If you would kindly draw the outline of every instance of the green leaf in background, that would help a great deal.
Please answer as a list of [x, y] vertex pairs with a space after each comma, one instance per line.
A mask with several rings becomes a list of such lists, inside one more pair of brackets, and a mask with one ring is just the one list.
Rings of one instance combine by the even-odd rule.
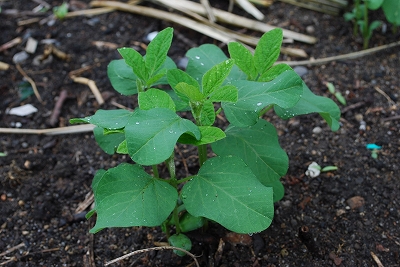
[[231, 83], [238, 88], [238, 101], [235, 103], [223, 103], [222, 106], [228, 120], [233, 124], [237, 126], [246, 126], [255, 124], [258, 120], [258, 113], [265, 107], [271, 104], [275, 104], [284, 108], [288, 108], [293, 106], [298, 102], [303, 91], [301, 78], [293, 71], [285, 71], [275, 79], [269, 82], [237, 81]]
[[151, 165], [158, 164], [170, 157], [176, 143], [178, 139], [182, 134], [187, 132], [199, 139], [201, 138], [199, 129], [194, 123], [186, 119], [179, 117], [176, 113], [169, 109], [161, 108], [156, 108], [148, 110], [137, 110], [130, 118], [125, 128], [126, 138], [129, 154], [136, 163], [143, 165]]
[[176, 89], [176, 85], [180, 83], [185, 83], [197, 88], [200, 93], [200, 86], [198, 82], [192, 77], [186, 73], [179, 69], [172, 69], [167, 72], [167, 79], [169, 84], [174, 90]]
[[205, 144], [210, 144], [226, 137], [226, 135], [220, 128], [212, 126], [198, 126], [199, 129], [201, 133], [201, 138], [202, 139], [198, 140], [196, 138], [189, 134], [183, 134], [178, 140], [179, 143], [196, 145], [197, 146]]
[[144, 110], [148, 110], [154, 108], [166, 108], [175, 111], [175, 104], [171, 97], [165, 92], [161, 90], [152, 88], [150, 89], [149, 89], [144, 92], [140, 92], [138, 96], [138, 101], [140, 109]]
[[104, 129], [100, 127], [95, 127], [93, 130], [94, 135], [96, 141], [102, 150], [106, 153], [110, 155], [114, 154], [117, 150], [118, 146], [125, 140], [125, 134], [123, 133], [108, 134], [104, 134]]
[[236, 65], [247, 75], [247, 79], [250, 80], [256, 80], [256, 79], [258, 75], [257, 69], [255, 68], [254, 59], [252, 53], [245, 47], [240, 43], [236, 42], [230, 42], [228, 45], [228, 50], [231, 58], [234, 59]]
[[387, 20], [391, 23], [396, 26], [400, 26], [400, 1], [398, 0], [384, 0], [382, 7], [383, 10]]
[[278, 59], [283, 38], [283, 34], [282, 29], [277, 28], [263, 34], [258, 43], [255, 50], [254, 55], [254, 60], [255, 66], [259, 74], [264, 74], [275, 62]]
[[372, 10], [376, 10], [381, 7], [383, 2], [385, 1], [383, 0], [366, 0], [364, 1], [368, 8], [368, 9]]
[[275, 127], [270, 123], [260, 118], [259, 120], [255, 125], [246, 127], [239, 127], [231, 126], [226, 129], [226, 138], [212, 144], [212, 148], [215, 153], [220, 156], [224, 156], [233, 155], [241, 158], [250, 168], [252, 172], [264, 186], [271, 186], [271, 184], [285, 175], [288, 169], [289, 161], [287, 154], [281, 147], [278, 140], [278, 136]]
[[276, 114], [283, 119], [288, 119], [298, 115], [302, 115], [316, 112], [320, 114], [321, 117], [323, 117], [333, 131], [338, 130], [340, 126], [339, 121], [341, 112], [339, 108], [334, 101], [328, 98], [320, 96], [314, 95], [311, 91], [303, 81], [303, 91], [301, 99], [297, 103], [294, 107], [285, 109], [277, 106], [274, 107]]
[[104, 110], [98, 109], [94, 115], [83, 118], [75, 118], [70, 120], [70, 123], [74, 124], [75, 123], [90, 123], [103, 128], [112, 129], [119, 129], [124, 128], [129, 119], [133, 114], [134, 112], [122, 109], [114, 110]]
[[201, 167], [197, 175], [183, 186], [181, 197], [188, 212], [192, 215], [197, 217], [201, 216], [215, 221], [230, 230], [239, 233], [252, 233], [264, 230], [271, 224], [274, 212], [272, 188], [266, 187], [261, 184], [251, 171], [249, 167], [238, 157], [229, 156], [227, 157], [216, 157], [208, 159]]
[[138, 165], [123, 163], [115, 167], [110, 169], [103, 173], [94, 183], [93, 188], [95, 200], [95, 207], [97, 214], [97, 219], [96, 224], [90, 231], [92, 233], [107, 227], [157, 226], [167, 219], [170, 214], [175, 207], [178, 196], [176, 189], [166, 182], [155, 178], [148, 174]]
[[118, 49], [118, 51], [121, 55], [125, 61], [126, 64], [131, 67], [136, 76], [140, 78], [141, 80], [145, 81], [148, 79], [149, 75], [146, 69], [145, 61], [142, 55], [138, 52], [132, 48], [123, 47], [123, 48]]
[[[181, 233], [180, 234], [176, 234], [172, 235], [168, 238], [168, 241], [171, 245], [172, 246], [183, 249], [187, 251], [190, 251], [192, 247], [192, 243], [190, 239], [185, 235]], [[174, 253], [181, 257], [186, 255], [183, 251], [175, 250], [173, 250]]]
[[204, 96], [208, 96], [221, 86], [229, 74], [232, 68], [234, 63], [232, 59], [228, 59], [214, 66], [208, 71], [206, 72], [202, 78], [202, 92]]
[[131, 67], [126, 64], [124, 58], [119, 60], [114, 60], [109, 63], [107, 70], [107, 74], [112, 85], [115, 90], [121, 94], [126, 96], [136, 94], [137, 92], [137, 88], [136, 84], [137, 76], [133, 72]]
[[148, 74], [150, 79], [156, 72], [164, 63], [167, 57], [168, 51], [171, 45], [173, 34], [173, 28], [169, 27], [159, 32], [156, 36], [149, 44], [146, 51], [145, 63], [145, 67]]

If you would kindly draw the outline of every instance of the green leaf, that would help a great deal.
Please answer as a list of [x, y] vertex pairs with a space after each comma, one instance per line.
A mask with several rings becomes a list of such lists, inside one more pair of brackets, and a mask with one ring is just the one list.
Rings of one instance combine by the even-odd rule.
[[151, 78], [154, 74], [164, 63], [167, 57], [168, 51], [171, 45], [173, 34], [173, 30], [170, 26], [158, 33], [156, 37], [152, 40], [148, 46], [146, 51], [145, 64], [146, 69], [149, 76], [147, 77]]
[[116, 167], [108, 170], [96, 179], [96, 183], [93, 187], [97, 217], [96, 225], [89, 231], [93, 233], [106, 227], [157, 226], [167, 219], [170, 214], [175, 207], [178, 196], [176, 189], [166, 182], [155, 178], [146, 173], [140, 165], [135, 165], [123, 163]]
[[277, 77], [284, 72], [290, 70], [290, 71], [294, 70], [288, 65], [283, 63], [272, 66], [270, 69], [269, 69], [263, 74], [259, 77], [258, 81], [262, 82], [266, 82], [271, 81]]
[[[186, 69], [186, 73], [193, 77], [197, 82], [201, 83], [203, 75], [210, 69], [214, 66], [228, 59], [222, 50], [218, 47], [214, 45], [210, 44], [204, 44], [199, 47], [193, 48], [188, 51], [186, 55], [189, 59], [188, 65]], [[246, 79], [246, 75], [236, 66], [234, 66], [226, 80], [228, 82], [234, 80]]]
[[202, 92], [204, 96], [208, 96], [221, 86], [229, 74], [232, 68], [234, 63], [232, 59], [228, 59], [214, 66], [208, 71], [205, 73], [202, 79]]
[[278, 202], [279, 201], [284, 197], [285, 190], [283, 185], [280, 180], [277, 180], [272, 182], [267, 185], [273, 188], [273, 199], [274, 203]]
[[213, 103], [210, 101], [206, 101], [202, 103], [200, 113], [199, 119], [200, 125], [207, 126], [212, 125], [215, 121], [216, 116]]
[[187, 232], [195, 230], [203, 226], [206, 220], [205, 218], [201, 217], [196, 217], [187, 212], [180, 218], [179, 222], [181, 231], [183, 232]]
[[200, 92], [200, 86], [198, 82], [192, 77], [190, 75], [179, 69], [172, 69], [167, 71], [167, 79], [170, 86], [174, 89], [176, 88], [176, 85], [182, 82], [190, 85], [197, 88]]
[[228, 121], [237, 126], [246, 126], [255, 124], [258, 120], [258, 113], [265, 107], [271, 104], [275, 104], [284, 108], [288, 108], [294, 106], [300, 98], [302, 91], [302, 79], [293, 71], [286, 71], [270, 82], [236, 81], [231, 83], [238, 88], [238, 101], [235, 103], [221, 103]]
[[217, 157], [207, 160], [201, 167], [197, 175], [183, 186], [181, 197], [188, 212], [194, 216], [201, 216], [217, 222], [229, 230], [239, 233], [252, 233], [265, 230], [271, 224], [274, 212], [272, 188], [265, 187], [261, 184], [248, 167], [240, 158], [231, 156], [227, 157]]
[[119, 60], [114, 60], [109, 63], [107, 70], [107, 74], [112, 85], [115, 90], [121, 94], [126, 96], [136, 94], [137, 92], [137, 88], [136, 84], [137, 76], [133, 72], [131, 67], [126, 64], [124, 58]]
[[133, 112], [126, 110], [122, 109], [112, 110], [104, 110], [98, 109], [94, 115], [83, 118], [75, 118], [70, 120], [70, 123], [90, 123], [103, 128], [112, 129], [119, 129], [124, 128], [130, 117], [133, 115]]
[[246, 74], [248, 79], [250, 80], [254, 80], [257, 78], [258, 74], [256, 67], [255, 69], [254, 59], [252, 53], [245, 47], [240, 43], [236, 42], [230, 42], [228, 45], [228, 50], [231, 58], [234, 59], [235, 64]]
[[209, 100], [213, 102], [236, 102], [238, 98], [238, 90], [235, 86], [231, 85], [224, 85], [226, 86], [222, 86], [213, 91], [209, 96]]
[[301, 99], [297, 103], [294, 107], [286, 109], [276, 106], [274, 108], [277, 115], [283, 119], [288, 119], [293, 117], [299, 115], [307, 114], [316, 112], [320, 114], [325, 120], [334, 132], [340, 128], [339, 121], [341, 112], [339, 108], [334, 101], [328, 98], [320, 96], [314, 95], [303, 81], [303, 91]]
[[125, 134], [123, 133], [108, 134], [104, 134], [104, 129], [100, 127], [95, 127], [93, 130], [94, 135], [96, 141], [102, 150], [107, 153], [111, 155], [115, 153], [117, 149], [121, 142], [125, 141]]
[[203, 101], [205, 98], [201, 92], [200, 91], [198, 86], [194, 86], [190, 84], [184, 83], [186, 82], [180, 82], [182, 83], [178, 83], [175, 87], [175, 91], [178, 96], [179, 97], [184, 101], [188, 103], [191, 101]]
[[198, 140], [196, 138], [189, 134], [183, 134], [178, 140], [179, 143], [186, 144], [190, 144], [198, 146], [200, 145], [213, 143], [226, 137], [226, 135], [220, 128], [212, 126], [198, 126], [199, 129], [201, 134], [201, 138], [202, 139]]
[[194, 135], [198, 139], [200, 139], [200, 132], [197, 126], [192, 122], [186, 119], [183, 119], [169, 109], [161, 108], [155, 108], [150, 110], [137, 110], [129, 120], [125, 128], [125, 133], [129, 154], [134, 161], [142, 165], [151, 165], [158, 164], [170, 157], [176, 143], [178, 139], [182, 134], [187, 132]]
[[128, 151], [126, 139], [124, 139], [118, 146], [116, 152], [120, 154], [129, 154]]
[[274, 181], [278, 180], [285, 175], [288, 169], [289, 161], [287, 154], [281, 147], [278, 140], [278, 136], [275, 127], [270, 123], [260, 118], [255, 125], [246, 127], [239, 127], [231, 126], [226, 129], [226, 138], [212, 144], [212, 148], [215, 153], [220, 156], [224, 156], [233, 155], [241, 158], [250, 168], [253, 173], [263, 185], [270, 186]]
[[125, 61], [126, 64], [131, 67], [133, 71], [136, 75], [138, 77], [143, 81], [147, 81], [149, 75], [146, 69], [145, 61], [141, 54], [135, 50], [131, 48], [124, 47], [119, 49], [118, 50], [118, 51], [121, 55]]
[[[192, 247], [192, 243], [190, 239], [185, 235], [181, 233], [179, 235], [177, 234], [172, 235], [168, 238], [168, 242], [169, 242], [171, 246], [177, 247], [183, 249], [187, 251], [190, 251]], [[181, 257], [186, 255], [187, 254], [182, 251], [176, 250], [173, 250], [174, 253]]]
[[366, 0], [363, 2], [365, 2], [368, 8], [368, 9], [372, 10], [376, 10], [379, 9], [384, 1], [385, 0]]
[[262, 35], [256, 47], [254, 54], [254, 60], [255, 66], [259, 74], [264, 74], [275, 62], [278, 58], [280, 53], [280, 49], [282, 42], [283, 38], [283, 34], [282, 29], [276, 28]]
[[382, 5], [382, 8], [386, 17], [387, 20], [395, 26], [399, 26], [400, 24], [400, 1], [396, 0], [385, 0]]
[[140, 92], [138, 96], [138, 101], [140, 109], [144, 110], [148, 110], [154, 108], [166, 108], [175, 111], [175, 104], [171, 97], [165, 92], [161, 90], [152, 88], [150, 89], [149, 89], [144, 92]]

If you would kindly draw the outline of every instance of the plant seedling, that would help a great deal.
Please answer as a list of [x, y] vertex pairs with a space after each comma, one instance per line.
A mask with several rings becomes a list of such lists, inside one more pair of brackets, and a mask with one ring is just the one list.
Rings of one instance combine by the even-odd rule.
[[343, 96], [338, 90], [337, 92], [333, 84], [329, 82], [327, 82], [326, 85], [330, 93], [334, 95], [339, 102], [343, 105], [346, 105], [346, 100]]
[[68, 12], [68, 3], [64, 2], [63, 3], [63, 4], [59, 6], [53, 8], [53, 13], [55, 17], [61, 20], [64, 19]]
[[[281, 28], [263, 34], [253, 54], [241, 44], [234, 42], [229, 44], [230, 59], [215, 45], [207, 44], [189, 50], [186, 55], [190, 59], [185, 71], [176, 68], [175, 64], [167, 55], [173, 36], [173, 28], [165, 28], [151, 41], [144, 56], [130, 47], [118, 49], [123, 59], [112, 61], [108, 67], [108, 76], [115, 90], [126, 96], [138, 94], [138, 107], [133, 111], [121, 109], [113, 110], [99, 110], [91, 117], [72, 119], [70, 123], [91, 123], [95, 125], [94, 136], [100, 147], [108, 154], [127, 154], [132, 161], [107, 170], [101, 169], [95, 175], [92, 185], [95, 201], [95, 208], [87, 214], [88, 218], [97, 213], [96, 225], [89, 231], [95, 233], [107, 227], [161, 226], [170, 244], [190, 251], [191, 242], [185, 233], [207, 225], [209, 221], [217, 223], [232, 231], [239, 233], [251, 233], [263, 231], [271, 224], [274, 213], [274, 203], [283, 197], [284, 189], [280, 179], [288, 170], [288, 156], [279, 145], [277, 131], [262, 115], [272, 108], [283, 120], [298, 115], [317, 112], [325, 119], [333, 131], [339, 128], [340, 109], [331, 99], [314, 95], [297, 74], [286, 64], [273, 65], [278, 58], [283, 37]], [[199, 160], [197, 173], [187, 177], [177, 176], [174, 149], [178, 143], [197, 147], [196, 153]], [[165, 164], [169, 174], [159, 174], [158, 164]], [[228, 127], [215, 119], [224, 114], [229, 123]], [[152, 166], [152, 172], [146, 172], [143, 166]], [[188, 110], [193, 120], [187, 119]], [[214, 153], [214, 157], [209, 158], [210, 150]]]
[[321, 172], [325, 172], [334, 171], [338, 169], [336, 166], [327, 166], [322, 168], [318, 163], [314, 162], [312, 162], [308, 167], [307, 171], [304, 173], [308, 176], [312, 178], [318, 177], [319, 176]]

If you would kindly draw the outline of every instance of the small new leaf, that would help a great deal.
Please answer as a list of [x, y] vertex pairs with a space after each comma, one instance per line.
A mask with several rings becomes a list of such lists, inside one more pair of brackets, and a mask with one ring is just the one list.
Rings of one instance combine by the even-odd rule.
[[221, 86], [229, 74], [233, 66], [234, 62], [233, 60], [229, 59], [228, 59], [216, 65], [204, 74], [203, 78], [202, 79], [202, 89], [203, 95], [208, 96]]

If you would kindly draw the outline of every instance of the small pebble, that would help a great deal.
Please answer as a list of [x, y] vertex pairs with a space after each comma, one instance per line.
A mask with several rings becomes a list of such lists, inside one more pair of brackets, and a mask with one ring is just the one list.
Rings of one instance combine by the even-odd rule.
[[307, 74], [308, 73], [308, 69], [306, 67], [302, 66], [296, 66], [292, 69], [301, 77]]
[[12, 59], [15, 64], [19, 64], [22, 63], [28, 59], [29, 57], [28, 53], [26, 51], [22, 51], [17, 53], [13, 56], [13, 59]]
[[188, 64], [188, 60], [190, 60], [186, 57], [181, 57], [183, 58], [180, 58], [177, 64], [178, 68], [182, 69], [186, 69], [186, 68]]
[[351, 209], [356, 209], [362, 207], [365, 203], [365, 201], [363, 197], [359, 196], [355, 196], [351, 198], [346, 201], [348, 205], [349, 205]]
[[314, 34], [315, 32], [315, 27], [311, 25], [310, 25], [306, 27], [306, 32], [309, 34]]
[[318, 126], [316, 127], [312, 130], [314, 134], [318, 134], [322, 132], [322, 128]]
[[154, 31], [152, 32], [151, 32], [145, 36], [147, 37], [143, 38], [146, 40], [144, 41], [150, 42], [156, 37], [159, 32], [158, 31]]

